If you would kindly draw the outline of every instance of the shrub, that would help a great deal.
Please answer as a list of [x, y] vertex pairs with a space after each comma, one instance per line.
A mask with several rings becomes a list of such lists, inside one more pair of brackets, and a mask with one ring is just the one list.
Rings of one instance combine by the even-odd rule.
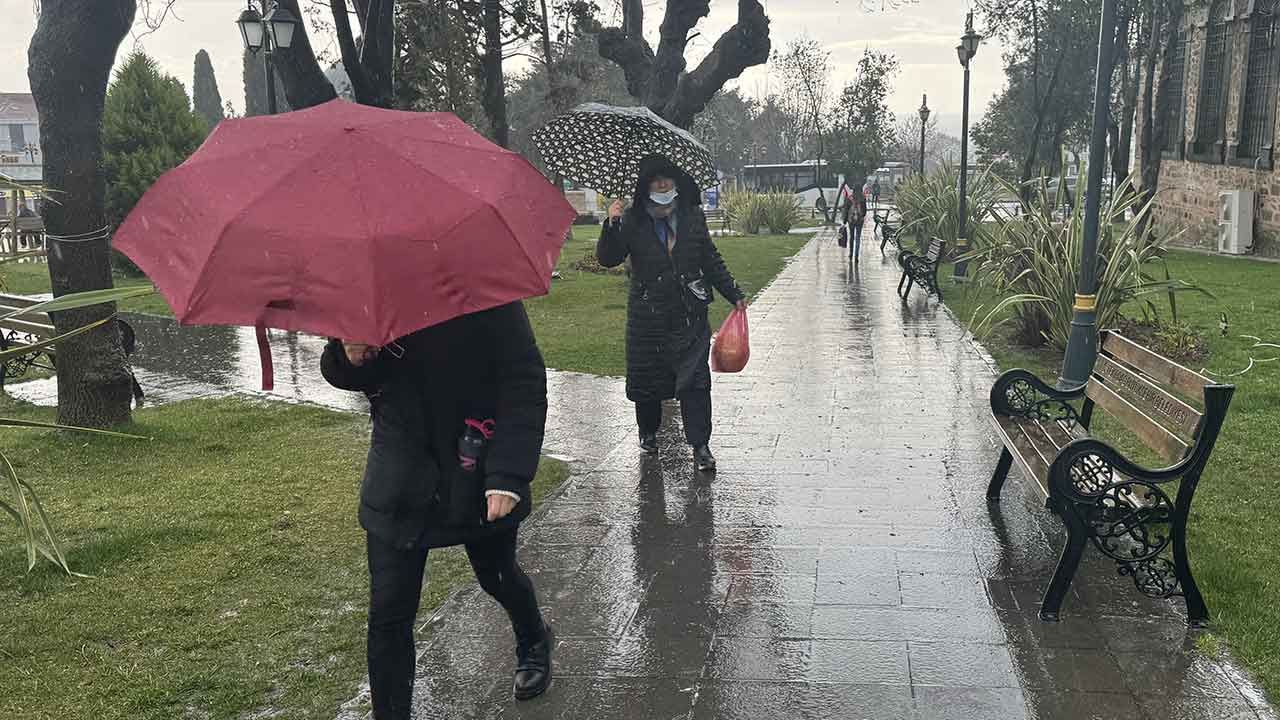
[[764, 222], [772, 235], [785, 235], [797, 224], [801, 217], [800, 205], [796, 195], [789, 193], [780, 192], [764, 194], [759, 196]]
[[[997, 219], [998, 229], [969, 254], [974, 280], [1003, 297], [980, 322], [975, 312], [975, 330], [988, 325], [1007, 310], [1012, 310], [1017, 340], [1033, 346], [1047, 342], [1064, 349], [1067, 343], [1083, 253], [1084, 202], [1078, 202], [1067, 217], [1056, 217], [1047, 184], [1042, 181], [1029, 202], [1022, 203], [1022, 215]], [[1127, 178], [1102, 207], [1096, 260], [1098, 328], [1116, 327], [1125, 303], [1142, 298], [1153, 317], [1157, 312], [1150, 298], [1191, 290], [1206, 292], [1187, 282], [1171, 278], [1163, 264], [1166, 242], [1153, 233], [1137, 234], [1152, 207]], [[1160, 265], [1161, 278], [1148, 273]], [[1003, 182], [1006, 191], [1016, 193], [1016, 188]]]
[[[957, 168], [947, 165], [931, 174], [910, 176], [896, 190], [895, 202], [902, 219], [900, 232], [922, 238], [936, 237], [944, 240], [949, 248], [954, 249], [958, 238], [959, 198], [959, 177]], [[967, 232], [972, 247], [982, 247], [990, 237], [987, 223], [997, 218], [996, 206], [1010, 191], [989, 168], [967, 179], [966, 198]]]
[[797, 223], [801, 217], [799, 202], [794, 194], [785, 192], [756, 193], [752, 192], [739, 192], [727, 194], [721, 202], [733, 230], [750, 235], [759, 234], [765, 227], [773, 234], [787, 234]]
[[731, 226], [735, 231], [750, 235], [758, 234], [765, 223], [763, 208], [759, 194], [747, 192], [735, 192], [726, 195], [721, 202]]

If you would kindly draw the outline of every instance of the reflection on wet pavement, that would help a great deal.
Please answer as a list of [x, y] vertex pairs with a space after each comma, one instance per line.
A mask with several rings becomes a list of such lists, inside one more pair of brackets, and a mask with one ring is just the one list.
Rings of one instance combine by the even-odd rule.
[[[1260, 690], [1234, 666], [1197, 653], [1177, 603], [1146, 599], [1095, 554], [1087, 555], [1058, 624], [1037, 619], [1041, 591], [1052, 573], [1064, 533], [1016, 472], [999, 507], [986, 504], [985, 487], [998, 453], [987, 421], [991, 368], [944, 309], [915, 295], [904, 305], [895, 294], [898, 270], [867, 241], [862, 266], [850, 267], [828, 233], [811, 243], [752, 307], [752, 363], [742, 375], [716, 377], [716, 451], [722, 468], [715, 478], [693, 473], [674, 412], [662, 431], [663, 453], [650, 461], [634, 448], [632, 413], [619, 380], [552, 372], [548, 451], [576, 457], [574, 477], [526, 526], [521, 556], [559, 638], [554, 685], [544, 698], [518, 705], [509, 698], [514, 642], [500, 608], [472, 584], [453, 596], [426, 621], [421, 636], [416, 702], [418, 718], [713, 719], [1017, 720], [1088, 719], [1258, 720], [1275, 718]], [[259, 373], [252, 332], [225, 328], [181, 329], [156, 318], [133, 318], [140, 339], [139, 378], [156, 400], [257, 391]], [[317, 373], [320, 342], [281, 333], [273, 339], [278, 398], [362, 410], [359, 396], [330, 390]], [[357, 696], [338, 713], [342, 720], [367, 717], [367, 705]], [[51, 384], [29, 383], [21, 390], [34, 399]]]
[[[255, 334], [251, 328], [223, 327], [182, 327], [166, 317], [130, 314], [126, 317], [137, 333], [138, 345], [133, 361], [136, 376], [147, 394], [147, 404], [240, 394], [294, 402], [306, 402], [342, 411], [366, 412], [368, 407], [363, 394], [338, 390], [328, 385], [318, 371], [324, 343], [322, 339], [295, 333], [272, 331], [271, 345], [275, 376], [275, 389], [269, 393], [261, 392], [261, 373]], [[630, 406], [622, 395], [621, 379], [548, 371], [549, 407], [546, 453], [582, 462], [596, 463], [630, 431]], [[6, 387], [8, 394], [38, 404], [56, 406], [56, 380], [48, 378]]]
[[[1022, 480], [1014, 481], [1002, 507], [989, 508], [983, 492], [998, 453], [987, 424], [987, 396], [994, 375], [945, 310], [914, 298], [905, 307], [894, 294], [897, 270], [869, 244], [862, 267], [850, 269], [828, 236], [810, 245], [753, 307], [753, 361], [745, 374], [716, 377], [718, 477], [693, 473], [674, 416], [663, 429], [664, 452], [652, 461], [639, 457], [630, 436], [571, 483], [528, 524], [522, 557], [559, 636], [555, 684], [546, 697], [520, 705], [509, 699], [513, 641], [498, 606], [472, 586], [439, 608], [424, 627], [419, 665], [418, 718], [900, 719], [1271, 718], [1259, 692], [1235, 668], [1195, 653], [1177, 604], [1147, 600], [1096, 557], [1082, 568], [1060, 624], [1043, 624], [1036, 616], [1041, 591], [1052, 572], [1063, 534]], [[363, 717], [355, 706], [340, 717]]]

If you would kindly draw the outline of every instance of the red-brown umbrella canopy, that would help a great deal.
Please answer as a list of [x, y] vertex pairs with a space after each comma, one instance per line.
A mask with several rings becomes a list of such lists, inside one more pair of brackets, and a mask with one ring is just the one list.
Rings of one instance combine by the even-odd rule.
[[492, 144], [452, 114], [398, 112], [335, 101], [311, 109], [275, 116], [223, 121], [189, 160], [165, 175], [147, 192], [115, 234], [113, 245], [139, 266], [157, 286], [182, 324], [248, 325], [298, 331], [380, 345], [420, 329], [520, 299], [545, 294], [575, 211], [546, 179], [521, 156]]

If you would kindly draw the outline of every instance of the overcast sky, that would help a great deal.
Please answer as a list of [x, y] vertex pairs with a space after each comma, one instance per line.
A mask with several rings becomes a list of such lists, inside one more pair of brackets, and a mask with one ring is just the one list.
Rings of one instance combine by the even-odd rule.
[[[853, 78], [858, 58], [866, 48], [893, 52], [902, 64], [890, 108], [898, 114], [916, 112], [923, 92], [929, 93], [929, 104], [938, 114], [943, 131], [959, 135], [962, 73], [954, 49], [963, 28], [966, 0], [924, 0], [895, 11], [865, 13], [861, 0], [764, 0], [770, 18], [774, 49], [782, 49], [791, 40], [804, 35], [819, 41], [831, 52], [835, 72], [833, 92]], [[244, 99], [241, 62], [241, 41], [234, 22], [243, 4], [235, 0], [176, 0], [173, 13], [156, 33], [125, 39], [120, 54], [139, 46], [155, 57], [165, 71], [180, 77], [190, 90], [194, 53], [202, 47], [210, 52], [223, 98], [242, 110]], [[0, 0], [0, 17], [5, 18], [5, 32], [0, 35], [0, 92], [27, 92], [26, 50], [35, 22], [33, 0]], [[999, 45], [991, 39], [984, 44], [973, 64], [973, 117], [980, 117], [991, 97], [1004, 85]], [[697, 28], [701, 35], [693, 40], [690, 61], [698, 61], [724, 29], [734, 23], [737, 3], [732, 0], [712, 0], [712, 14]], [[768, 91], [771, 80], [766, 68], [752, 68], [737, 82], [745, 92], [756, 96]], [[646, 0], [648, 32], [655, 36], [664, 3], [660, 0]], [[599, 3], [607, 8], [615, 3], [605, 0]], [[328, 44], [328, 39], [314, 41], [318, 45]]]

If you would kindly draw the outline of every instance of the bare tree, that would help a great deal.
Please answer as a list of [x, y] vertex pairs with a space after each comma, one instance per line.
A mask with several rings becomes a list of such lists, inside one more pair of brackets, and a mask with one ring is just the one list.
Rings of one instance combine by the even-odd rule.
[[[105, 185], [101, 135], [106, 90], [119, 45], [132, 27], [137, 8], [134, 0], [42, 0], [36, 29], [28, 49], [28, 76], [40, 118], [45, 183], [58, 191], [58, 201], [44, 205], [45, 225], [51, 241], [48, 264], [54, 295], [112, 288], [107, 222], [104, 209]], [[108, 427], [128, 421], [131, 414], [132, 384], [118, 328], [111, 322], [58, 344], [58, 421], [64, 424], [87, 427]], [[114, 303], [54, 313], [54, 324], [59, 334], [107, 318], [116, 311]]]
[[691, 71], [687, 72], [686, 49], [695, 27], [710, 11], [710, 0], [667, 0], [657, 51], [643, 37], [644, 0], [622, 0], [622, 27], [608, 29], [599, 35], [599, 51], [601, 56], [616, 63], [624, 70], [630, 94], [659, 115], [681, 127], [690, 128], [694, 118], [729, 80], [739, 77], [745, 69], [768, 61], [771, 48], [768, 18], [759, 0], [738, 0], [738, 20], [715, 43], [710, 53]]
[[831, 72], [830, 53], [824, 50], [816, 40], [801, 38], [792, 41], [784, 52], [775, 58], [776, 65], [782, 76], [784, 91], [782, 97], [785, 105], [808, 126], [816, 154], [815, 178], [821, 187], [821, 169], [825, 151], [825, 138], [824, 129], [831, 107]]

